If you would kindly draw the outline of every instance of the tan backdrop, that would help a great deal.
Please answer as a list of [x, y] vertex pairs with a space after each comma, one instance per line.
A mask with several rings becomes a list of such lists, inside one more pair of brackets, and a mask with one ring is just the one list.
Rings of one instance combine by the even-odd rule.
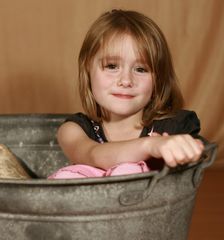
[[211, 141], [216, 141], [219, 145], [219, 153], [217, 161], [210, 170], [205, 172], [205, 177], [199, 192], [193, 217], [189, 240], [224, 240], [224, 204], [223, 184], [224, 162], [224, 112], [222, 106], [224, 102], [224, 81], [222, 77], [222, 69], [224, 69], [224, 50], [223, 46], [224, 32], [224, 0], [102, 0], [0, 0], [0, 114], [21, 113], [68, 113], [82, 110], [76, 86], [77, 78], [77, 56], [84, 36], [91, 23], [103, 12], [115, 8], [131, 9], [141, 11], [155, 20], [163, 30], [169, 43], [186, 102], [186, 108], [195, 110], [200, 118], [202, 125], [202, 134]]
[[17, 113], [64, 113], [80, 111], [81, 106], [76, 86], [77, 76], [77, 58], [80, 47], [85, 34], [90, 25], [102, 12], [116, 8], [131, 9], [143, 12], [155, 20], [165, 33], [172, 52], [177, 74], [186, 100], [186, 108], [192, 109], [197, 112], [202, 124], [202, 134], [211, 141], [216, 141], [219, 145], [219, 155], [214, 167], [224, 167], [224, 112], [222, 107], [224, 98], [224, 82], [222, 76], [224, 50], [223, 46], [224, 32], [224, 0], [218, 0], [126, 0], [112, 1], [98, 0], [0, 0], [0, 114]]

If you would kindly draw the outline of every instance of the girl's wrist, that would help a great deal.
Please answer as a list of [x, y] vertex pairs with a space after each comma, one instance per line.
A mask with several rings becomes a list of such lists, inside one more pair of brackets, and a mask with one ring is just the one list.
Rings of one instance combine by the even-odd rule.
[[152, 141], [151, 137], [145, 137], [141, 139], [143, 140], [142, 143], [142, 150], [147, 160], [150, 156], [151, 158], [152, 146]]

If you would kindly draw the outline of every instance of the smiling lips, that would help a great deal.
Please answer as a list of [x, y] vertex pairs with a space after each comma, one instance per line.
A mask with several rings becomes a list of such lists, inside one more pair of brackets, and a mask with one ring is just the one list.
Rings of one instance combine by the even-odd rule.
[[131, 99], [135, 97], [133, 95], [125, 94], [120, 94], [116, 93], [118, 94], [111, 94], [114, 96], [121, 99]]

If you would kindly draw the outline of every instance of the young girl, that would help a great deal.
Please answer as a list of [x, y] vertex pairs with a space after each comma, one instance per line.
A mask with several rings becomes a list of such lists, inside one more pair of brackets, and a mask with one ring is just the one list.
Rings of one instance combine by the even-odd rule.
[[199, 139], [200, 123], [195, 113], [191, 111], [181, 110], [183, 102], [173, 67], [171, 57], [168, 46], [163, 34], [157, 25], [149, 18], [137, 12], [132, 11], [114, 10], [102, 15], [94, 22], [87, 34], [82, 46], [79, 57], [79, 90], [85, 114], [77, 113], [71, 116], [58, 130], [58, 141], [65, 154], [73, 165], [65, 167], [53, 174], [49, 179], [110, 176], [122, 174], [149, 172], [151, 159], [163, 159], [168, 166], [173, 167], [198, 160], [204, 148], [203, 144]]

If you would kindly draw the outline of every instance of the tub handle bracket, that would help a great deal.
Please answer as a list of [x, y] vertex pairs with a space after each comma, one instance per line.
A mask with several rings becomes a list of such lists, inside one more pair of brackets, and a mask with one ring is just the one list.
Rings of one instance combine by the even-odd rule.
[[192, 181], [193, 183], [193, 185], [196, 189], [200, 184], [203, 176], [203, 172], [205, 168], [207, 168], [212, 165], [215, 159], [216, 159], [217, 153], [217, 148], [218, 148], [216, 143], [210, 143], [205, 146], [205, 149], [201, 158], [201, 164], [195, 171], [193, 175]]
[[165, 165], [161, 171], [160, 172], [156, 171], [155, 170], [154, 174], [148, 184], [147, 188], [142, 190], [138, 190], [126, 191], [120, 194], [119, 200], [120, 204], [125, 206], [134, 205], [139, 203], [143, 201], [148, 198], [150, 194], [155, 186], [158, 180], [166, 176], [169, 172], [169, 167]]

